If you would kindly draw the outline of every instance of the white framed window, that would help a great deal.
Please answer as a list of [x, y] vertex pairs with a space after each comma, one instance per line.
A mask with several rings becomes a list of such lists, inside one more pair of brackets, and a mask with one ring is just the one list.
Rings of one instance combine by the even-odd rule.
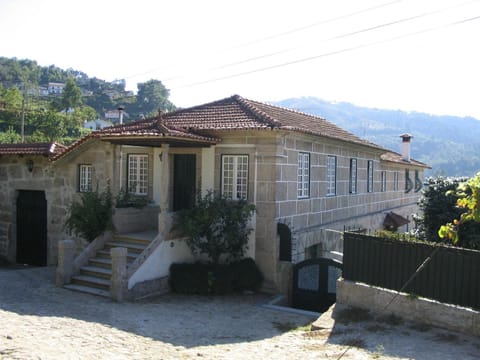
[[394, 191], [398, 191], [399, 189], [399, 173], [400, 172], [396, 171], [394, 173], [393, 185], [393, 189]]
[[387, 184], [387, 176], [386, 171], [381, 171], [381, 192], [386, 192]]
[[248, 193], [248, 155], [222, 155], [222, 195], [234, 200], [247, 199]]
[[308, 153], [300, 152], [298, 155], [298, 159], [297, 182], [297, 194], [298, 198], [308, 198], [310, 195], [310, 154]]
[[89, 164], [80, 164], [78, 168], [79, 173], [78, 191], [81, 192], [92, 192], [92, 188], [93, 166]]
[[350, 161], [350, 171], [349, 188], [349, 192], [353, 194], [357, 193], [357, 159], [355, 158], [351, 158]]
[[148, 154], [128, 154], [128, 161], [127, 182], [128, 192], [133, 194], [140, 195], [148, 195]]
[[327, 196], [331, 196], [336, 195], [336, 160], [337, 160], [335, 156], [327, 156]]
[[368, 160], [367, 167], [367, 192], [373, 192], [374, 186], [373, 188], [374, 173], [373, 164], [373, 160]]

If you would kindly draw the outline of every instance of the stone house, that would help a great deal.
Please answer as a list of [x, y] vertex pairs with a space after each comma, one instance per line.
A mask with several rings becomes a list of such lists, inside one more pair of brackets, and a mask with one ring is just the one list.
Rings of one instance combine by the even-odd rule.
[[[56, 264], [58, 260], [58, 241], [69, 238], [62, 227], [68, 204], [81, 192], [91, 190], [96, 183], [101, 189], [109, 182], [113, 194], [126, 190], [151, 200], [151, 204], [143, 209], [116, 209], [115, 220], [117, 233], [151, 233], [149, 241], [128, 267], [126, 291], [143, 288], [137, 293], [153, 291], [168, 274], [169, 265], [175, 261], [188, 261], [192, 259], [183, 237], [172, 230], [176, 212], [191, 205], [197, 192], [218, 191], [235, 199], [244, 198], [256, 205], [256, 213], [252, 220], [253, 231], [246, 254], [255, 259], [266, 279], [265, 290], [286, 292], [290, 282], [292, 264], [316, 256], [331, 257], [342, 251], [341, 232], [346, 228], [376, 229], [384, 227], [384, 223], [395, 228], [405, 226], [408, 216], [418, 211], [416, 205], [427, 165], [410, 158], [409, 150], [410, 134], [402, 135], [403, 148], [399, 154], [362, 139], [319, 117], [250, 100], [235, 95], [221, 100], [94, 132], [65, 149], [50, 152], [48, 157], [32, 157], [34, 165], [31, 172], [25, 167], [25, 154], [8, 155], [0, 148], [0, 186], [3, 191], [0, 212], [0, 255], [14, 261], [20, 225], [15, 204], [23, 190], [43, 191], [46, 202], [46, 264]], [[108, 239], [96, 245], [82, 258], [84, 263], [104, 246]], [[82, 263], [77, 262], [74, 272], [81, 271]], [[77, 239], [76, 246], [79, 251], [84, 245]]]

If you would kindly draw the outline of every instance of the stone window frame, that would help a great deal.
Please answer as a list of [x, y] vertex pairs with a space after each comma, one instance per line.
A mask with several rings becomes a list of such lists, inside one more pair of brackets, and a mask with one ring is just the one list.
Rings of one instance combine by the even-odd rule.
[[367, 192], [370, 193], [374, 192], [374, 165], [373, 160], [368, 160], [367, 165]]
[[358, 172], [358, 163], [357, 158], [351, 158], [350, 161], [349, 185], [349, 192], [352, 194], [356, 194], [358, 190], [357, 186]]
[[149, 158], [148, 154], [130, 153], [132, 154], [127, 154], [127, 188], [129, 193], [136, 195], [141, 195], [145, 196], [148, 195], [149, 179]]
[[335, 196], [336, 194], [336, 188], [337, 166], [337, 157], [333, 155], [327, 155], [327, 169], [326, 173], [327, 187], [327, 191], [326, 195], [329, 196]]
[[221, 154], [221, 194], [226, 197], [233, 200], [247, 199], [249, 190], [248, 188], [249, 172], [249, 155], [245, 154]]
[[94, 169], [92, 164], [79, 164], [78, 167], [78, 192], [83, 193], [87, 192], [91, 192], [93, 189], [93, 175]]
[[387, 190], [387, 172], [384, 170], [382, 170], [381, 173], [381, 192], [386, 192]]
[[305, 199], [310, 197], [310, 165], [311, 163], [310, 158], [310, 153], [306, 152], [299, 152], [298, 156], [297, 179], [297, 199]]
[[400, 172], [396, 171], [394, 173], [393, 185], [393, 189], [394, 191], [398, 191], [399, 189], [399, 173]]

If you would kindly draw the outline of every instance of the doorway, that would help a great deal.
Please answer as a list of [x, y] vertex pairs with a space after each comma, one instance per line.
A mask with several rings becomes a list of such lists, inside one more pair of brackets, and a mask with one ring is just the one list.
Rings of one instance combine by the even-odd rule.
[[192, 154], [175, 154], [174, 157], [173, 192], [173, 211], [191, 208], [195, 204], [196, 184], [196, 155]]
[[40, 266], [47, 266], [47, 203], [44, 191], [20, 190], [17, 197], [16, 226], [16, 263]]

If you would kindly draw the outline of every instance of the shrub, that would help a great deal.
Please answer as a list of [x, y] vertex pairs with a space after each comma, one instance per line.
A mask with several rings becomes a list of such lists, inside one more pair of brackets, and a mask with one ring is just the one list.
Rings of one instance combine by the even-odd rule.
[[121, 189], [116, 197], [115, 204], [115, 208], [124, 208], [131, 207], [140, 209], [144, 207], [150, 203], [150, 199], [146, 196], [141, 195], [137, 195]]
[[263, 280], [263, 276], [252, 258], [247, 258], [228, 264], [197, 263], [191, 264], [186, 263], [182, 264], [172, 264], [170, 268], [170, 286], [173, 292], [188, 294], [225, 294], [233, 292], [252, 291], [258, 290]]
[[109, 186], [108, 184], [106, 189], [103, 193], [99, 193], [97, 185], [96, 191], [81, 193], [80, 197], [80, 201], [72, 201], [68, 208], [67, 218], [65, 224], [65, 228], [69, 234], [74, 234], [83, 238], [90, 242], [108, 230], [113, 230], [113, 201]]
[[208, 192], [205, 197], [198, 196], [195, 205], [190, 209], [184, 210], [181, 216], [181, 224], [184, 231], [190, 237], [188, 244], [192, 252], [206, 254], [214, 264], [218, 264], [222, 255], [227, 255], [227, 261], [235, 260], [242, 257], [247, 246], [249, 233], [253, 230], [247, 226], [248, 222], [254, 211], [255, 206], [246, 202], [246, 200], [229, 200], [228, 198]]

